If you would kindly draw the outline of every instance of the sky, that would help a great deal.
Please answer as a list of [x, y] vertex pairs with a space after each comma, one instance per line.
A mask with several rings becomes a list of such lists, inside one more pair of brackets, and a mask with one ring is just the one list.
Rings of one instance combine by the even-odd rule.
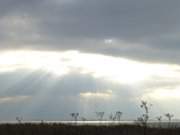
[[134, 120], [143, 113], [139, 106], [142, 99], [153, 105], [150, 111], [151, 120], [166, 113], [173, 113], [176, 119], [180, 119], [180, 111], [179, 107], [180, 97], [180, 14], [180, 0], [74, 0], [0, 0], [0, 106], [1, 110], [0, 115], [0, 121], [14, 121], [17, 116], [22, 117], [26, 120], [72, 120], [70, 113], [75, 112], [80, 112], [79, 120], [83, 117], [92, 120], [97, 118], [95, 112], [105, 112], [105, 119], [108, 119], [109, 115], [118, 111], [123, 112], [122, 120]]

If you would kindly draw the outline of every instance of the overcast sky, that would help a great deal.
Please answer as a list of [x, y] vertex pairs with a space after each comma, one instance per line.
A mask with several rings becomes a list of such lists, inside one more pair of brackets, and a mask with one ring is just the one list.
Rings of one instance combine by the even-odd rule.
[[0, 116], [0, 120], [15, 120], [15, 116], [22, 116], [28, 120], [71, 120], [70, 112], [79, 112], [81, 117], [85, 117], [89, 119], [96, 118], [95, 112], [100, 111], [106, 112], [106, 119], [110, 113], [118, 111], [123, 111], [123, 119], [136, 119], [142, 112], [139, 106], [141, 100], [146, 100], [153, 104], [151, 112], [152, 119], [167, 112], [173, 113], [178, 118], [180, 118], [180, 109], [177, 108], [180, 101], [180, 0], [40, 0], [0, 0], [0, 105], [1, 111]]

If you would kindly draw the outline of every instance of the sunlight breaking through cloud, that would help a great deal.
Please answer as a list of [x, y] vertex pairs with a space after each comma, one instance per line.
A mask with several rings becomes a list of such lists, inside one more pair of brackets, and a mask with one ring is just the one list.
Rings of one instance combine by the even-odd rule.
[[[79, 108], [84, 113], [91, 109], [101, 109], [102, 104], [113, 104], [110, 108], [116, 108], [119, 104], [123, 104], [124, 102], [138, 104], [140, 100], [145, 99], [157, 103], [161, 106], [171, 103], [170, 99], [176, 99], [178, 102], [180, 95], [178, 91], [180, 76], [180, 69], [179, 65], [155, 63], [146, 63], [123, 58], [121, 57], [116, 57], [94, 54], [86, 53], [75, 50], [58, 52], [50, 51], [16, 50], [18, 51], [2, 51], [0, 54], [0, 74], [4, 77], [5, 81], [9, 81], [11, 77], [15, 76], [11, 81], [11, 83], [5, 83], [1, 91], [3, 96], [0, 99], [0, 104], [4, 104], [9, 103], [13, 104], [15, 103], [19, 104], [23, 101], [28, 101], [27, 108], [22, 113], [28, 114], [38, 109], [39, 107], [45, 105], [50, 100], [56, 105], [48, 106], [55, 109], [57, 104], [67, 102], [68, 106], [72, 107], [71, 104], [76, 103], [76, 105], [73, 109]], [[22, 74], [20, 81], [17, 81], [19, 78]], [[66, 111], [70, 109], [67, 106]], [[86, 107], [88, 103], [90, 107]], [[16, 85], [15, 79], [18, 83]], [[176, 79], [176, 82], [172, 81]], [[7, 78], [4, 76], [7, 75]]]
[[177, 99], [179, 100], [180, 96], [180, 86], [177, 87], [173, 89], [171, 88], [163, 88], [155, 89], [151, 92], [144, 95], [143, 98], [147, 99], [148, 98], [155, 100], [168, 100], [166, 99], [170, 100]]
[[112, 90], [105, 90], [107, 91], [97, 92], [84, 92], [80, 93], [80, 96], [83, 98], [101, 98], [105, 99], [113, 97], [112, 96]]
[[27, 100], [31, 97], [29, 96], [10, 96], [6, 97], [0, 97], [0, 104], [7, 103], [12, 103], [21, 102], [25, 100]]
[[134, 84], [139, 83], [153, 76], [166, 77], [178, 79], [180, 74], [178, 71], [180, 68], [179, 66], [162, 64], [152, 64], [135, 61], [123, 58], [115, 57], [100, 55], [95, 54], [83, 53], [76, 51], [54, 52], [49, 52], [43, 51], [45, 52], [22, 50], [24, 51], [5, 51], [0, 54], [0, 72], [12, 72], [16, 70], [26, 69], [27, 70], [40, 70], [51, 73], [56, 76], [62, 76], [71, 72], [78, 72], [82, 74], [89, 74], [96, 78], [103, 78], [103, 79], [115, 82], [127, 84]]

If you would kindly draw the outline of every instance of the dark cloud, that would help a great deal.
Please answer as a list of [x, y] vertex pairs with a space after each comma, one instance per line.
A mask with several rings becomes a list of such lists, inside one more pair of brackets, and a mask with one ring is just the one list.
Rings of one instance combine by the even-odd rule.
[[[170, 0], [150, 0], [152, 1], [144, 0], [98, 0], [100, 1], [92, 0], [71, 0], [67, 1], [61, 0], [55, 0], [49, 1], [45, 0], [41, 1], [31, 0], [33, 1], [15, 0], [0, 1], [0, 20], [7, 19], [4, 24], [0, 23], [1, 30], [0, 34], [1, 44], [1, 48], [10, 49], [20, 48], [45, 49], [53, 49], [66, 50], [71, 49], [91, 52], [109, 54], [107, 55], [121, 56], [148, 61], [157, 61], [179, 63], [179, 40], [180, 8], [179, 9], [180, 1], [176, 0], [168, 1]], [[106, 46], [102, 41], [107, 38], [113, 38], [129, 44], [129, 46], [117, 42], [116, 46], [112, 45]], [[24, 28], [22, 25], [24, 20]], [[6, 25], [8, 21], [10, 25]], [[14, 18], [14, 24], [12, 24]]]

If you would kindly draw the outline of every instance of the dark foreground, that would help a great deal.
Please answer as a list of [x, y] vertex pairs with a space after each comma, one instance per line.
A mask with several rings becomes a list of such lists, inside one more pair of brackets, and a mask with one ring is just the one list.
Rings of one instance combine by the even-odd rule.
[[[144, 129], [144, 128], [139, 126], [133, 125], [124, 125], [106, 126], [80, 125], [72, 125], [54, 124], [1, 124], [0, 127], [0, 135], [144, 135]], [[147, 135], [180, 135], [180, 128], [164, 129], [166, 128], [147, 128], [146, 132], [145, 133]]]

